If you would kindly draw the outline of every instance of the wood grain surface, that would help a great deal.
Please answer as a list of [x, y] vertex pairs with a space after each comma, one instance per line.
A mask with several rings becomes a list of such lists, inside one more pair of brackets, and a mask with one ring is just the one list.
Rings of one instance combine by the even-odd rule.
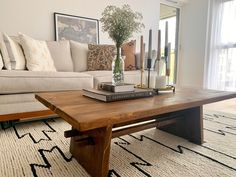
[[191, 108], [198, 107], [210, 103], [232, 98], [236, 97], [236, 93], [232, 92], [226, 92], [209, 90], [189, 89], [177, 89], [175, 93], [165, 93], [155, 96], [151, 98], [146, 98], [106, 103], [96, 100], [82, 96], [82, 91], [53, 92], [36, 94], [36, 99], [37, 99], [46, 106], [64, 119], [74, 127], [76, 127], [80, 131], [85, 131], [97, 128], [106, 127], [112, 125], [129, 121], [137, 120], [141, 118], [154, 116], [162, 114], [176, 111]]

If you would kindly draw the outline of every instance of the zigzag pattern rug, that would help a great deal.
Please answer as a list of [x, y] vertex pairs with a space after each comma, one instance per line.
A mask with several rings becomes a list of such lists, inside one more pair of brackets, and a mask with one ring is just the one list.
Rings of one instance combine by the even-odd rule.
[[[169, 134], [156, 129], [151, 129], [118, 138], [112, 140], [112, 147], [110, 159], [110, 167], [109, 176], [114, 177], [195, 177], [199, 176], [204, 177], [213, 177], [217, 176], [224, 177], [236, 177], [236, 116], [224, 113], [208, 112], [204, 112], [204, 131], [205, 143], [201, 146], [193, 144], [181, 138]], [[61, 119], [52, 119], [42, 121], [20, 124], [8, 128], [0, 127], [0, 177], [44, 177], [48, 176], [59, 177], [85, 177], [89, 176], [86, 172], [71, 155], [69, 151], [69, 139], [65, 139], [63, 134], [65, 130], [69, 130], [71, 126]]]

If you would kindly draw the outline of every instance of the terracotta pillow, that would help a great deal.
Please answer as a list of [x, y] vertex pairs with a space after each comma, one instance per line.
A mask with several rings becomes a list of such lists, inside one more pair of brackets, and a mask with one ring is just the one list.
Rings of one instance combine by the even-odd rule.
[[132, 70], [136, 70], [135, 61], [136, 44], [136, 41], [134, 40], [131, 41], [127, 43], [124, 43], [122, 46], [122, 50], [124, 57], [125, 55], [125, 61], [124, 59], [125, 65], [125, 70], [127, 71]]
[[115, 46], [111, 45], [97, 45], [89, 44], [88, 47], [89, 51], [88, 52], [88, 58], [87, 63], [88, 67], [88, 71], [101, 70], [111, 70], [112, 68], [112, 62], [114, 54], [115, 48]]

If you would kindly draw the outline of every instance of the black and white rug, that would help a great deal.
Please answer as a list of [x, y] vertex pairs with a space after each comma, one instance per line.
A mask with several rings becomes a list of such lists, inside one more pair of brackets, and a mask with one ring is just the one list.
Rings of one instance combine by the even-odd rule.
[[[236, 177], [236, 115], [230, 115], [225, 113], [205, 112], [204, 117], [204, 131], [205, 143], [201, 146], [193, 144], [183, 139], [155, 129], [151, 129], [113, 139], [110, 160], [110, 169], [109, 176], [114, 177], [195, 177], [199, 176], [204, 177], [213, 177], [217, 176], [224, 177]], [[85, 177], [89, 176], [86, 172], [71, 155], [69, 151], [69, 139], [64, 139], [64, 131], [70, 129], [70, 125], [61, 119], [52, 119], [43, 121], [19, 124], [9, 128], [0, 128], [0, 177], [44, 177], [48, 176], [61, 177]]]

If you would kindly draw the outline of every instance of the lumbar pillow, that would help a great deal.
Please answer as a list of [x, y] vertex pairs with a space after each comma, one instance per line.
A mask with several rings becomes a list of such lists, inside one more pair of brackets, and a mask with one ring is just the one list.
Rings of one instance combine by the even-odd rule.
[[4, 33], [3, 36], [4, 43], [7, 51], [6, 51], [5, 55], [8, 55], [4, 57], [10, 58], [9, 59], [11, 64], [11, 69], [14, 70], [23, 70], [27, 67], [25, 66], [26, 64], [25, 59], [21, 46], [17, 37], [9, 37], [8, 35]]
[[88, 44], [85, 44], [73, 41], [70, 41], [71, 52], [72, 58], [74, 65], [74, 71], [79, 72], [87, 71], [87, 66], [88, 50]]
[[111, 70], [112, 68], [112, 61], [114, 56], [115, 46], [111, 45], [97, 45], [89, 44], [88, 47], [89, 48], [88, 55], [88, 59], [87, 63], [88, 65], [88, 69], [89, 71], [98, 70]]
[[64, 41], [58, 41], [60, 42], [54, 41], [47, 41], [47, 45], [49, 49], [51, 55], [53, 59], [54, 63], [55, 66], [57, 71], [63, 71], [72, 72], [73, 70], [73, 62], [71, 56], [70, 44], [68, 40], [67, 42], [66, 40]]
[[131, 41], [126, 43], [125, 42], [122, 46], [122, 50], [124, 57], [125, 55], [125, 61], [124, 59], [125, 65], [125, 70], [129, 71], [130, 70], [136, 70], [135, 61], [136, 44], [136, 41], [134, 40]]
[[0, 52], [0, 71], [3, 67], [3, 63], [2, 59], [1, 50]]
[[26, 35], [19, 33], [20, 41], [25, 54], [26, 60], [27, 62], [26, 66], [28, 70], [33, 71], [56, 71], [56, 69], [54, 65], [54, 63], [49, 50], [45, 41], [42, 41], [36, 40]]

